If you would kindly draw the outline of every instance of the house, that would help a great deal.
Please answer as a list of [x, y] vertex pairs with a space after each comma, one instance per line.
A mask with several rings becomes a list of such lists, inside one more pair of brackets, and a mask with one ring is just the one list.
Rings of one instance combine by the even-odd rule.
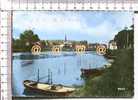
[[75, 46], [75, 50], [78, 54], [79, 53], [85, 52], [86, 48], [86, 46], [84, 45], [77, 45]]
[[88, 45], [88, 49], [89, 51], [94, 50], [96, 50], [98, 44], [96, 43], [91, 44], [93, 43], [89, 43]]
[[114, 40], [110, 40], [112, 41], [109, 41], [108, 48], [111, 50], [116, 50], [117, 48], [117, 44]]
[[59, 45], [54, 45], [52, 48], [52, 52], [55, 53], [60, 53], [58, 52], [62, 51], [62, 47]]

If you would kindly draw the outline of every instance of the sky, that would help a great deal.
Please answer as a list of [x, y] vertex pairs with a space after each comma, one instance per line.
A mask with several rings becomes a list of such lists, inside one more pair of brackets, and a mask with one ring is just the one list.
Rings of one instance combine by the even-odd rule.
[[91, 43], [107, 43], [114, 38], [115, 35], [120, 31], [126, 27], [128, 27], [132, 25], [133, 23], [133, 19], [134, 15], [133, 12], [123, 11], [118, 12], [112, 11], [65, 11], [19, 11], [15, 11], [13, 14], [13, 37], [15, 38], [19, 38], [20, 34], [24, 32], [25, 30], [32, 29], [35, 34], [38, 34], [39, 38], [43, 40], [54, 40], [59, 39], [57, 40], [62, 40], [65, 38], [65, 34], [67, 36], [67, 40], [78, 40], [78, 41], [82, 40], [86, 40]]

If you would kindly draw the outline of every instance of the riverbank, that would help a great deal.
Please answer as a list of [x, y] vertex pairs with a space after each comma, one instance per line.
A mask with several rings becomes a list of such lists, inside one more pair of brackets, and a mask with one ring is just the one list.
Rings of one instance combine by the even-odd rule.
[[123, 49], [121, 50], [113, 51], [111, 52], [113, 56], [117, 56], [116, 57], [110, 68], [105, 69], [105, 72], [100, 76], [95, 77], [91, 77], [86, 80], [85, 85], [77, 90], [72, 96], [94, 97], [133, 97], [134, 93], [133, 88], [134, 90], [133, 84], [134, 86], [134, 81], [133, 77], [134, 73], [134, 67], [133, 61], [134, 63], [133, 54], [133, 49], [126, 49], [128, 50]]

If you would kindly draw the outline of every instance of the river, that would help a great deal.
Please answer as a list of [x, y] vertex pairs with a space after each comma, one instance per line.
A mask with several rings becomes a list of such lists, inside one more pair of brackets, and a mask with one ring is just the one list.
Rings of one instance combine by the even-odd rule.
[[63, 52], [59, 54], [54, 54], [51, 52], [43, 52], [39, 55], [32, 55], [29, 53], [13, 53], [13, 57], [12, 74], [12, 82], [13, 92], [13, 96], [27, 96], [24, 94], [24, 90], [23, 81], [26, 80], [32, 80], [36, 81], [37, 80], [38, 72], [38, 68], [39, 70], [39, 78], [41, 82], [47, 82], [48, 80], [48, 70], [50, 71], [52, 75], [51, 74], [53, 84], [61, 84], [69, 86], [79, 85], [77, 86], [83, 85], [84, 81], [80, 76], [81, 76], [81, 72], [80, 69], [83, 68], [98, 68], [108, 63], [107, 59], [105, 58], [101, 55], [96, 54], [96, 52], [92, 51], [90, 52], [86, 52], [82, 54], [77, 54], [73, 52]]

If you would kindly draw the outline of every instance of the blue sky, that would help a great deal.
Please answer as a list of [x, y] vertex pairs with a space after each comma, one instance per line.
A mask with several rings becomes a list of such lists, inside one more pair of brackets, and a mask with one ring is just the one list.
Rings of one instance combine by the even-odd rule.
[[47, 40], [64, 39], [66, 33], [66, 35], [68, 40], [86, 40], [89, 42], [93, 43], [97, 42], [102, 43], [108, 43], [109, 40], [113, 39], [117, 32], [123, 29], [125, 28], [123, 27], [128, 27], [132, 25], [133, 23], [133, 19], [134, 15], [133, 12], [122, 11], [118, 12], [106, 11], [43, 11], [39, 12], [37, 11], [33, 11], [27, 12], [19, 11], [13, 13], [13, 37], [15, 38], [19, 38], [20, 35], [24, 30], [31, 29], [33, 30], [35, 34], [39, 34], [37, 35], [41, 38], [39, 39]]

